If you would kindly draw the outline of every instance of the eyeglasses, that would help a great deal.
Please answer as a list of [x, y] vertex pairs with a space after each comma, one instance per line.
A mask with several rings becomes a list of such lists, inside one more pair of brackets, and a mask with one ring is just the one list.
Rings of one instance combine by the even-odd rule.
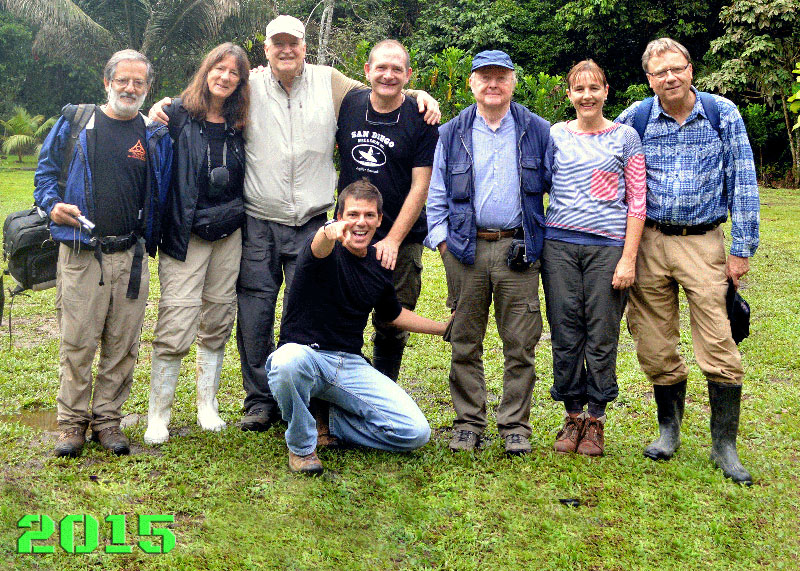
[[402, 107], [398, 108], [397, 115], [396, 119], [388, 121], [378, 121], [370, 119], [369, 115], [371, 106], [368, 105], [367, 109], [365, 113], [365, 122], [370, 125], [381, 126], [389, 126], [398, 125], [400, 118], [400, 114]]
[[659, 79], [665, 79], [670, 72], [675, 76], [686, 71], [691, 64], [691, 62], [681, 67], [674, 67], [668, 68], [655, 72], [646, 72], [646, 75]]
[[141, 90], [147, 86], [147, 82], [143, 80], [128, 78], [113, 78], [112, 82], [114, 86], [120, 89], [125, 88], [130, 83], [132, 83], [135, 90]]

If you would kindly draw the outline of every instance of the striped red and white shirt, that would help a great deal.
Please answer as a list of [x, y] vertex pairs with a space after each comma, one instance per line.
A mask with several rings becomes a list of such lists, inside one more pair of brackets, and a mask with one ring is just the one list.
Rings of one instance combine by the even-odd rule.
[[608, 239], [620, 245], [624, 242], [628, 217], [646, 218], [646, 201], [645, 160], [639, 136], [633, 128], [626, 125], [615, 124], [601, 131], [585, 133], [574, 132], [567, 123], [562, 122], [550, 127], [553, 147], [552, 185], [546, 219], [546, 239], [564, 235], [562, 231], [583, 233]]

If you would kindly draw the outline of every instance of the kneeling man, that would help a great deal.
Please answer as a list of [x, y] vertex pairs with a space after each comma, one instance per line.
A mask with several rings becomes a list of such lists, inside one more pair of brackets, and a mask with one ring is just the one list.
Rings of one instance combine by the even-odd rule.
[[423, 446], [430, 439], [430, 427], [417, 405], [400, 387], [370, 365], [361, 354], [364, 331], [370, 312], [374, 309], [379, 319], [405, 331], [444, 335], [446, 324], [421, 317], [400, 305], [393, 285], [391, 272], [381, 266], [371, 242], [382, 219], [382, 197], [376, 187], [362, 179], [347, 186], [340, 194], [337, 218], [321, 227], [301, 251], [281, 328], [279, 348], [268, 357], [266, 367], [270, 388], [288, 425], [285, 436], [289, 452], [289, 467], [292, 472], [319, 474], [324, 470], [315, 452], [318, 433], [315, 419], [308, 407], [311, 397], [330, 403], [329, 420], [330, 434], [341, 441], [389, 451], [409, 451]]

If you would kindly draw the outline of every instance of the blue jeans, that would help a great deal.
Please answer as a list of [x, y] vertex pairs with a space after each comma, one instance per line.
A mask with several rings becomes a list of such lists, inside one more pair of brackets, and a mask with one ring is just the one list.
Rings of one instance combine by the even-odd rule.
[[309, 402], [312, 397], [331, 403], [329, 421], [330, 433], [344, 442], [390, 451], [410, 451], [425, 445], [430, 439], [430, 427], [422, 412], [409, 395], [387, 377], [372, 367], [362, 356], [350, 353], [316, 350], [304, 345], [286, 343], [272, 353], [267, 360], [266, 368], [270, 390], [278, 402], [283, 418], [288, 424], [285, 437], [289, 450], [295, 454], [305, 456], [315, 451], [317, 440], [316, 422], [309, 409]]

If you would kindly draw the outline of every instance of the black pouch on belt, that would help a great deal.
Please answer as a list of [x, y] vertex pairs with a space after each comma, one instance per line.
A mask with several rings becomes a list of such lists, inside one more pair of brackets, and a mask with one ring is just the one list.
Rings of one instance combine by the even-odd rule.
[[525, 253], [526, 251], [524, 238], [514, 238], [511, 243], [508, 251], [507, 264], [510, 269], [514, 271], [524, 271], [531, 266], [531, 262], [525, 259]]

